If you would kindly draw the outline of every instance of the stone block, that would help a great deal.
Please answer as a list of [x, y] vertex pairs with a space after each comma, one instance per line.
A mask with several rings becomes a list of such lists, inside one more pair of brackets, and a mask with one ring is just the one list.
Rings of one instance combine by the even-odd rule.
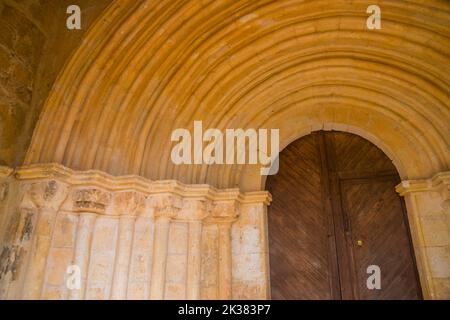
[[427, 247], [426, 250], [430, 265], [432, 277], [441, 278], [450, 278], [450, 246], [446, 246], [442, 247]]
[[436, 299], [445, 300], [449, 300], [450, 298], [450, 278], [434, 278], [433, 281], [435, 287], [436, 293]]
[[188, 223], [172, 222], [170, 225], [168, 248], [168, 254], [186, 254], [188, 245]]
[[53, 235], [53, 239], [52, 246], [56, 248], [61, 248], [74, 247], [75, 243], [76, 233], [78, 221], [78, 217], [74, 215], [66, 214], [58, 214], [56, 221]]
[[91, 260], [89, 268], [89, 275], [88, 280], [89, 284], [106, 284], [111, 283], [114, 264], [114, 256], [110, 255], [94, 253], [91, 257]]
[[187, 261], [187, 255], [175, 255], [171, 254], [173, 255], [168, 255], [167, 259], [166, 274], [166, 282], [171, 283], [183, 283], [186, 281]]
[[51, 286], [65, 286], [66, 273], [68, 266], [71, 265], [73, 257], [73, 252], [71, 248], [51, 248], [48, 259], [47, 272], [47, 276], [46, 283]]
[[92, 247], [94, 252], [110, 251], [111, 252], [115, 250], [118, 234], [117, 235], [118, 229], [118, 220], [111, 218], [98, 218], [95, 225], [94, 234], [94, 238]]
[[186, 299], [186, 288], [185, 284], [179, 283], [167, 283], [165, 287], [165, 294], [164, 299], [169, 300], [181, 300]]
[[439, 215], [425, 216], [421, 216], [421, 223], [424, 240], [426, 246], [446, 246], [450, 245], [450, 229], [448, 224], [443, 213]]

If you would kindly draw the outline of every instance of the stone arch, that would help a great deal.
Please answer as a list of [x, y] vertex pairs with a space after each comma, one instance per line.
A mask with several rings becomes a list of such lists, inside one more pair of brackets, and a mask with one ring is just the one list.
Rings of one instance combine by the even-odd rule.
[[[371, 133], [362, 129], [359, 127], [342, 123], [332, 123], [328, 122], [326, 123], [318, 124], [295, 133], [286, 140], [280, 148], [280, 153], [288, 146], [295, 141], [316, 131], [336, 131], [350, 133], [354, 134], [363, 138], [375, 145], [392, 161], [394, 166], [402, 179], [406, 179], [408, 170], [405, 165], [395, 156], [396, 152], [393, 150], [381, 140]], [[260, 176], [261, 191], [265, 189], [267, 178], [267, 176]], [[258, 176], [258, 172], [247, 172], [248, 176]], [[246, 181], [252, 179], [244, 175], [242, 180]]]
[[[298, 132], [304, 132], [331, 123], [358, 129], [377, 140], [373, 142], [389, 152], [405, 179], [425, 178], [449, 168], [449, 102], [447, 93], [449, 81], [447, 46], [449, 42], [447, 23], [441, 23], [450, 12], [448, 5], [435, 1], [401, 1], [394, 4], [383, 4], [384, 30], [369, 32], [365, 29], [365, 2], [317, 1], [313, 3], [299, 1], [261, 2], [242, 1], [206, 3], [196, 1], [149, 3], [142, 1], [125, 4], [115, 1], [92, 28], [55, 85], [55, 89], [48, 99], [26, 158], [26, 164], [56, 162], [75, 169], [97, 169], [117, 175], [136, 174], [152, 179], [177, 179], [187, 183], [206, 183], [223, 188], [237, 186], [246, 191], [259, 190], [261, 185], [250, 178], [252, 169], [239, 166], [175, 166], [170, 161], [170, 133], [177, 128], [190, 128], [194, 120], [202, 120], [205, 126], [220, 128], [278, 128], [282, 130], [281, 144], [285, 145]], [[414, 14], [417, 10], [424, 13], [420, 16]]]
[[[267, 298], [267, 260], [265, 220], [270, 196], [262, 191], [262, 180], [257, 167], [239, 166], [175, 166], [170, 160], [170, 135], [175, 128], [191, 128], [194, 120], [202, 120], [207, 128], [281, 128], [281, 146], [307, 133], [321, 129], [353, 132], [366, 138], [390, 156], [404, 180], [398, 190], [406, 199], [426, 297], [431, 298], [448, 298], [450, 273], [446, 257], [449, 245], [447, 221], [442, 204], [448, 203], [450, 158], [450, 102], [448, 94], [450, 76], [448, 48], [450, 44], [450, 3], [437, 0], [371, 1], [382, 6], [383, 29], [370, 31], [365, 28], [367, 0], [324, 0], [200, 1], [196, 0], [132, 1], [115, 0], [91, 27], [57, 79], [42, 111], [23, 167], [0, 169], [0, 181], [20, 189], [28, 183], [41, 183], [39, 189], [45, 201], [47, 184], [51, 179], [68, 185], [74, 190], [82, 189], [87, 198], [80, 202], [96, 207], [98, 192], [132, 191], [149, 195], [156, 193], [163, 198], [150, 204], [144, 214], [158, 211], [164, 223], [160, 229], [167, 231], [168, 219], [185, 219], [186, 215], [174, 216], [177, 212], [190, 212], [193, 220], [210, 219], [222, 231], [211, 236], [225, 239], [221, 251], [227, 259], [216, 259], [226, 271], [212, 290], [226, 298]], [[160, 263], [166, 260], [167, 242], [161, 242], [156, 271], [159, 281], [153, 288], [153, 297], [161, 298], [165, 274]], [[4, 223], [16, 207], [29, 210], [29, 203], [13, 198], [11, 193], [0, 205], [0, 214]], [[190, 204], [182, 211], [176, 198], [181, 194], [204, 201], [214, 199], [220, 202], [216, 210], [206, 210], [205, 203]], [[12, 288], [9, 297], [23, 297], [22, 286]], [[41, 278], [26, 284], [37, 289], [33, 294], [39, 297]], [[45, 260], [36, 259], [26, 268], [45, 267]], [[71, 207], [71, 196], [68, 208], [62, 208], [78, 218], [78, 209]], [[256, 252], [258, 257], [257, 267], [245, 256]], [[117, 207], [107, 218], [112, 220], [124, 212]], [[237, 244], [242, 247], [231, 251], [230, 233]], [[248, 270], [258, 270], [258, 280], [248, 276]], [[192, 290], [193, 297], [200, 296], [197, 281]], [[231, 273], [231, 258], [240, 263]], [[29, 252], [35, 257], [46, 256], [44, 244], [44, 253]], [[198, 280], [200, 267], [190, 273]], [[89, 251], [79, 256], [89, 260]], [[228, 209], [223, 207], [224, 198], [228, 201]], [[52, 205], [51, 200], [37, 204]], [[36, 215], [40, 208], [33, 206]]]

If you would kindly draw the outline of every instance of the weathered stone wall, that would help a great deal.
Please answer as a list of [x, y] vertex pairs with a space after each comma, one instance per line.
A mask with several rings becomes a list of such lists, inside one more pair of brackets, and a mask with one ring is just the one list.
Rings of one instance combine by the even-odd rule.
[[39, 28], [29, 20], [26, 16], [16, 9], [7, 5], [0, 4], [0, 118], [0, 164], [15, 164], [17, 160], [18, 150], [18, 139], [22, 134], [26, 126], [26, 120], [31, 112], [31, 101], [34, 90], [34, 83], [35, 77], [41, 57], [45, 41], [45, 37]]
[[[0, 256], [0, 299], [226, 299], [269, 298], [266, 216], [266, 207], [270, 199], [268, 192], [255, 192], [244, 194], [235, 189], [217, 190], [205, 185], [188, 186], [174, 181], [153, 182], [137, 177], [112, 177], [97, 171], [75, 172], [57, 165], [23, 167], [13, 171], [3, 168], [0, 184], [1, 251]], [[81, 287], [75, 289], [68, 286], [68, 266], [77, 265], [81, 270]], [[4, 192], [6, 186], [15, 188], [14, 193]]]
[[86, 31], [108, 4], [112, 0], [77, 0], [82, 12], [82, 30], [67, 30], [66, 25], [66, 9], [73, 1], [68, 0], [48, 1], [22, 0], [0, 0], [0, 150], [0, 165], [16, 166], [22, 163], [40, 112], [49, 93], [59, 73], [72, 53], [81, 42]]

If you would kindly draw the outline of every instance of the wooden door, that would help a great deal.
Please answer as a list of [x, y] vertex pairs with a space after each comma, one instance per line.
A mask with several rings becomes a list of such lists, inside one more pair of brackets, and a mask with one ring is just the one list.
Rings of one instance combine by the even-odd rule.
[[[280, 170], [278, 175], [268, 177], [267, 188], [273, 195], [273, 202], [269, 209], [269, 238], [272, 299], [421, 299], [421, 292], [411, 245], [407, 221], [402, 199], [394, 191], [400, 180], [395, 168], [387, 156], [373, 144], [355, 135], [338, 132], [318, 132], [295, 141], [280, 154]], [[381, 290], [368, 290], [366, 283], [368, 277], [367, 268], [372, 265], [380, 266], [381, 274]]]

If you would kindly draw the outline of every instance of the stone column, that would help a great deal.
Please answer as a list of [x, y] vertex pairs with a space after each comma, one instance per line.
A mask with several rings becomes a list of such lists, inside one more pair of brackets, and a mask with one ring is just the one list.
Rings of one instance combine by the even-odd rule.
[[178, 213], [181, 207], [181, 201], [178, 197], [170, 195], [160, 195], [156, 196], [152, 196], [148, 201], [153, 204], [155, 217], [154, 249], [153, 253], [150, 289], [150, 299], [155, 300], [160, 300], [164, 299], [165, 281], [167, 260], [168, 242], [170, 222]]
[[240, 205], [240, 215], [238, 221], [233, 224], [232, 231], [233, 273], [233, 295], [232, 299], [242, 300], [253, 299], [270, 299], [270, 284], [269, 276], [270, 274], [268, 256], [269, 251], [267, 229], [267, 207], [270, 202], [270, 198], [267, 194], [259, 193], [258, 197]]
[[229, 300], [232, 296], [232, 264], [231, 241], [231, 222], [226, 221], [218, 223], [219, 233], [219, 299]]
[[182, 219], [186, 219], [189, 227], [188, 236], [187, 270], [186, 285], [186, 298], [189, 300], [196, 300], [200, 299], [201, 260], [201, 248], [202, 228], [203, 220], [208, 215], [205, 200], [187, 199], [183, 201]]
[[450, 231], [448, 221], [450, 214], [450, 172], [445, 172], [435, 175], [433, 178], [425, 180], [415, 180], [403, 181], [396, 189], [405, 199], [410, 227], [423, 293], [426, 299], [450, 299], [450, 265], [449, 261], [450, 249]]
[[73, 264], [79, 267], [81, 272], [81, 285], [79, 289], [73, 289], [69, 291], [69, 299], [74, 300], [83, 300], [85, 297], [90, 256], [91, 254], [91, 246], [95, 223], [98, 214], [104, 214], [110, 198], [109, 194], [101, 190], [92, 188], [77, 189], [73, 194], [73, 205], [74, 211], [79, 213], [79, 218], [76, 237]]
[[231, 239], [231, 229], [232, 223], [236, 221], [239, 215], [238, 201], [230, 201], [216, 202], [213, 207], [211, 216], [209, 220], [217, 225], [219, 233], [219, 247], [218, 268], [219, 272], [218, 279], [218, 298], [222, 300], [227, 300], [232, 298], [232, 262]]
[[57, 213], [62, 203], [66, 199], [68, 192], [68, 188], [63, 184], [53, 180], [30, 184], [27, 191], [32, 201], [36, 207], [37, 212], [37, 216], [33, 233], [32, 238], [31, 250], [27, 268], [23, 291], [23, 298], [36, 300], [41, 298], [42, 289], [44, 281], [44, 277], [46, 272], [46, 265], [51, 243], [52, 235]]
[[115, 213], [119, 215], [119, 231], [114, 270], [113, 280], [111, 292], [111, 299], [116, 300], [125, 300], [127, 297], [128, 278], [133, 239], [136, 216], [137, 212], [142, 210], [144, 197], [135, 192], [120, 192], [114, 196], [113, 205]]

